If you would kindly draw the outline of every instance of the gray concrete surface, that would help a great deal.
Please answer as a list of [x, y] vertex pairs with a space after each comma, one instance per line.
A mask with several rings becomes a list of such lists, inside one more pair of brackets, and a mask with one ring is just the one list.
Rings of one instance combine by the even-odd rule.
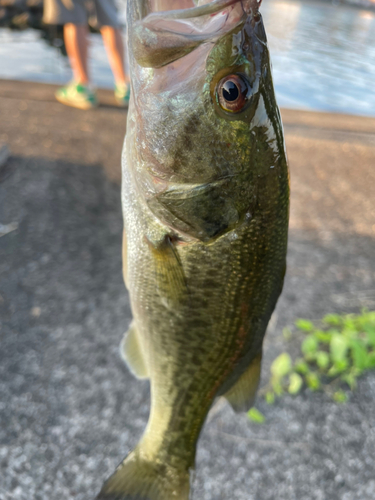
[[[18, 227], [0, 238], [0, 500], [91, 500], [102, 482], [139, 439], [148, 417], [149, 398], [148, 383], [134, 380], [118, 357], [118, 344], [131, 318], [128, 298], [121, 277], [121, 221], [119, 168], [126, 113], [113, 107], [112, 96], [107, 92], [100, 94], [106, 106], [86, 113], [62, 106], [53, 100], [53, 87], [0, 81], [0, 142], [8, 144], [12, 156], [0, 173], [0, 224]], [[285, 289], [269, 328], [265, 345], [264, 384], [271, 360], [285, 348], [295, 354], [297, 345], [283, 341], [281, 330], [299, 317], [318, 318], [329, 312], [356, 312], [363, 306], [375, 309], [375, 119], [282, 110], [291, 169], [292, 200], [288, 268]], [[287, 397], [271, 407], [258, 399], [257, 406], [268, 418], [263, 426], [250, 423], [244, 415], [235, 415], [227, 405], [216, 408], [204, 430], [198, 448], [194, 500], [369, 500], [375, 499], [375, 372], [363, 377], [349, 403], [339, 407], [322, 394], [305, 392], [297, 397]]]

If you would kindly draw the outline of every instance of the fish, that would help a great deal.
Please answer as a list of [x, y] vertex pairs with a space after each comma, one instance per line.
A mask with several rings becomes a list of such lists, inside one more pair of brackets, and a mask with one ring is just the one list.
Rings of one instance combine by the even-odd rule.
[[[246, 411], [252, 406], [259, 383], [263, 340], [269, 320], [282, 290], [286, 267], [289, 209], [289, 173], [281, 119], [274, 90], [266, 35], [257, 0], [221, 0], [168, 10], [171, 0], [128, 0], [127, 15], [131, 93], [122, 161], [122, 199], [124, 223], [123, 252], [123, 274], [130, 298], [133, 320], [121, 344], [121, 354], [133, 374], [140, 379], [149, 379], [151, 399], [149, 420], [140, 441], [103, 485], [97, 500], [187, 500], [190, 496], [198, 438], [210, 408], [218, 398], [225, 397], [236, 412]], [[175, 0], [174, 7], [183, 5]]]

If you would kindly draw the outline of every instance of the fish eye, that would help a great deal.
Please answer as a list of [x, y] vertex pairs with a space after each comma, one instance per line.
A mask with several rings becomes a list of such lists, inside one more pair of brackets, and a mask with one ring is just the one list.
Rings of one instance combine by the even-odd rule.
[[244, 76], [238, 74], [234, 74], [225, 77], [218, 83], [216, 92], [217, 94], [218, 101], [222, 109], [229, 112], [236, 113], [242, 110], [248, 102], [250, 94], [251, 88], [250, 84]]

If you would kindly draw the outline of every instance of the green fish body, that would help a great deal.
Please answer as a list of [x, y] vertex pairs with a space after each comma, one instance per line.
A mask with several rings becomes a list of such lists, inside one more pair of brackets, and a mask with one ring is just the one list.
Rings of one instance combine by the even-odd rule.
[[134, 320], [122, 343], [122, 353], [134, 375], [151, 380], [151, 409], [148, 425], [139, 443], [104, 485], [98, 497], [102, 500], [188, 500], [190, 487], [190, 472], [194, 467], [197, 439], [214, 398], [225, 396], [237, 412], [251, 408], [259, 382], [263, 337], [282, 288], [285, 273], [289, 208], [289, 180], [282, 126], [273, 88], [269, 56], [263, 23], [256, 4], [228, 3], [216, 16], [206, 10], [213, 4], [194, 7], [195, 22], [186, 30], [186, 22], [176, 19], [149, 12], [143, 0], [128, 1], [129, 43], [132, 89], [123, 159], [123, 189], [124, 235], [123, 258], [125, 284], [129, 290]]

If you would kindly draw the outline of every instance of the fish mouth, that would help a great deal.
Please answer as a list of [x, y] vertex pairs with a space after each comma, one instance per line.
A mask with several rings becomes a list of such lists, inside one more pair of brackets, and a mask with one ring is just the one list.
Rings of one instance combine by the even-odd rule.
[[192, 0], [183, 0], [179, 1], [178, 6], [179, 7], [183, 5], [185, 8], [174, 8], [176, 4], [175, 0], [154, 0], [150, 2], [149, 19], [157, 18], [170, 19], [188, 19], [195, 18], [207, 15], [212, 15], [222, 11], [227, 8], [238, 3], [245, 4], [244, 0], [214, 0], [210, 2], [205, 0], [199, 1], [195, 4]]
[[[143, 0], [138, 0], [138, 9], [130, 19], [129, 29], [131, 44], [131, 49], [136, 60], [140, 66], [152, 68], [160, 68], [186, 55], [191, 52], [203, 43], [214, 42], [221, 37], [241, 24], [250, 15], [254, 15], [258, 10], [262, 0], [216, 0], [209, 2], [198, 0], [198, 5], [194, 5], [192, 0], [152, 0], [147, 3]], [[172, 9], [177, 4], [178, 8], [182, 5], [187, 8]]]

